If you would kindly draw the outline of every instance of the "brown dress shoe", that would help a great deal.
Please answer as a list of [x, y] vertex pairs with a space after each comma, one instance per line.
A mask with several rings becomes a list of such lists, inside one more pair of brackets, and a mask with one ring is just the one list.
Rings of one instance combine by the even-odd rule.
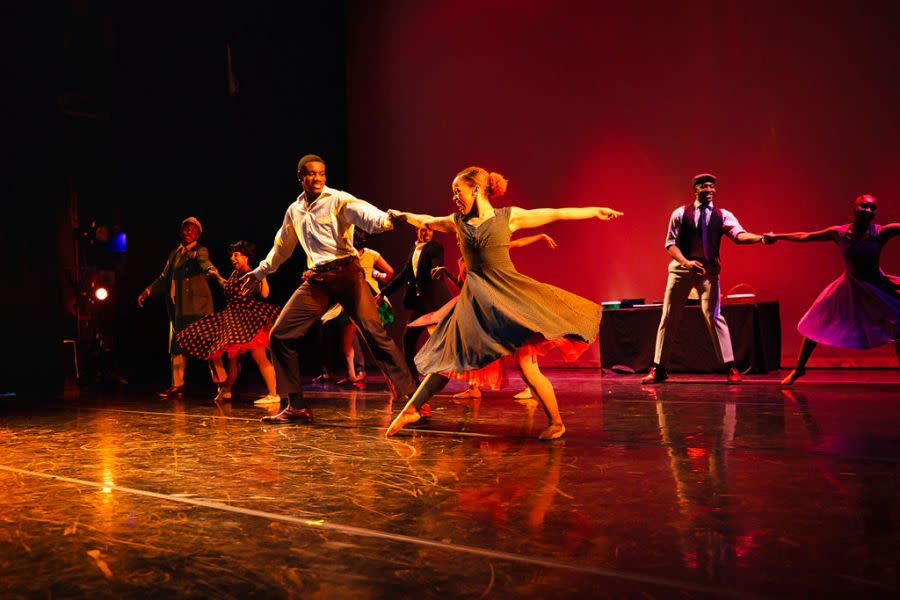
[[158, 397], [163, 398], [173, 398], [171, 399], [180, 398], [183, 396], [182, 386], [173, 386], [169, 388], [158, 393]]
[[662, 382], [666, 380], [668, 376], [664, 368], [660, 367], [651, 367], [651, 368], [647, 375], [641, 379], [641, 384], [653, 384]]
[[291, 407], [287, 407], [279, 413], [275, 415], [267, 416], [261, 418], [262, 423], [273, 424], [308, 423], [313, 423], [313, 415], [310, 408], [296, 409]]
[[727, 384], [737, 384], [741, 383], [742, 379], [742, 375], [736, 368], [732, 367], [729, 371], [727, 377]]

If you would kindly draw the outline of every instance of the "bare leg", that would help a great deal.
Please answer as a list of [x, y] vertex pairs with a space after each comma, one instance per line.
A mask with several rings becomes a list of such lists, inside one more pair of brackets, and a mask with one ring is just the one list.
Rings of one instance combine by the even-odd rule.
[[275, 372], [273, 367], [266, 354], [265, 348], [259, 347], [250, 350], [250, 354], [256, 363], [264, 380], [266, 387], [268, 396], [276, 396], [275, 377]]
[[221, 386], [226, 381], [227, 377], [226, 370], [223, 365], [223, 360], [221, 355], [220, 355], [207, 362], [209, 367], [212, 380], [218, 385]]
[[449, 380], [447, 377], [439, 374], [430, 374], [426, 376], [404, 408], [393, 421], [389, 426], [385, 433], [385, 437], [389, 437], [395, 434], [406, 425], [418, 421], [422, 416], [419, 411], [426, 402], [435, 394], [445, 387]]
[[231, 389], [238, 376], [240, 371], [239, 358], [237, 355], [228, 354], [227, 359], [227, 377], [220, 385], [216, 400], [221, 400], [230, 399], [232, 396]]
[[539, 435], [539, 439], [544, 441], [558, 438], [565, 434], [565, 427], [560, 416], [554, 389], [549, 380], [540, 372], [536, 357], [532, 355], [520, 358], [518, 366], [523, 377], [527, 384], [532, 390], [536, 398], [541, 404], [548, 419], [549, 426]]
[[808, 338], [804, 337], [802, 342], [797, 364], [794, 369], [781, 382], [783, 386], [790, 386], [806, 372], [806, 365], [813, 351], [818, 344]]
[[521, 391], [513, 396], [514, 399], [519, 400], [529, 400], [535, 398], [532, 390], [526, 383], [526, 387]]
[[182, 354], [171, 355], [172, 379], [172, 383], [173, 387], [178, 388], [182, 387], [184, 384], [184, 377], [186, 365], [186, 357]]
[[352, 321], [343, 326], [340, 333], [341, 339], [341, 347], [347, 368], [347, 372], [348, 376], [346, 380], [339, 381], [338, 383], [356, 382], [357, 377], [354, 363], [355, 361], [355, 355], [353, 347], [353, 341], [356, 334], [356, 326]]

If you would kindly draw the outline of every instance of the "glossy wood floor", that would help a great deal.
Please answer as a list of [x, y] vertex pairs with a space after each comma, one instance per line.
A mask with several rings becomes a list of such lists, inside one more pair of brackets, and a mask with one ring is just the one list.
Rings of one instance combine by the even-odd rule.
[[4, 598], [109, 597], [264, 598], [779, 597], [892, 597], [898, 593], [900, 416], [900, 374], [896, 371], [813, 371], [790, 391], [779, 388], [776, 373], [728, 386], [718, 377], [673, 377], [672, 382], [646, 389], [635, 376], [601, 377], [599, 370], [551, 370], [569, 432], [564, 439], [546, 444], [533, 439], [546, 423], [537, 406], [511, 400], [517, 381], [502, 393], [488, 393], [479, 401], [453, 402], [458, 383], [434, 400], [432, 422], [387, 441], [381, 435], [393, 412], [382, 384], [370, 383], [361, 390], [310, 386], [317, 421], [314, 425], [265, 426], [258, 417], [277, 409], [254, 407], [251, 396], [216, 405], [200, 387], [180, 401], [161, 401], [149, 390], [94, 393], [40, 403], [0, 399], [0, 595]]

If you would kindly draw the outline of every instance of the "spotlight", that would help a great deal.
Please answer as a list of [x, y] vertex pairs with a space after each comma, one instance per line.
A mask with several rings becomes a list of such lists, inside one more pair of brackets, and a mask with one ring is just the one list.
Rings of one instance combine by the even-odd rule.
[[106, 287], [99, 287], [94, 290], [94, 297], [99, 301], [105, 301], [109, 297], [109, 293]]

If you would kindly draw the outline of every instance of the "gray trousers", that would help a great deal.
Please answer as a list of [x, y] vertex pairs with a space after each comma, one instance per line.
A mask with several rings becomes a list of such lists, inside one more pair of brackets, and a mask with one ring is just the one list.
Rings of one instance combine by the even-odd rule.
[[661, 318], [657, 334], [654, 358], [654, 364], [665, 366], [671, 354], [671, 344], [677, 332], [684, 306], [691, 290], [696, 289], [700, 297], [702, 313], [710, 335], [717, 358], [724, 363], [733, 362], [734, 358], [728, 325], [721, 314], [719, 280], [719, 270], [708, 270], [703, 277], [682, 266], [675, 260], [669, 264], [668, 277]]

